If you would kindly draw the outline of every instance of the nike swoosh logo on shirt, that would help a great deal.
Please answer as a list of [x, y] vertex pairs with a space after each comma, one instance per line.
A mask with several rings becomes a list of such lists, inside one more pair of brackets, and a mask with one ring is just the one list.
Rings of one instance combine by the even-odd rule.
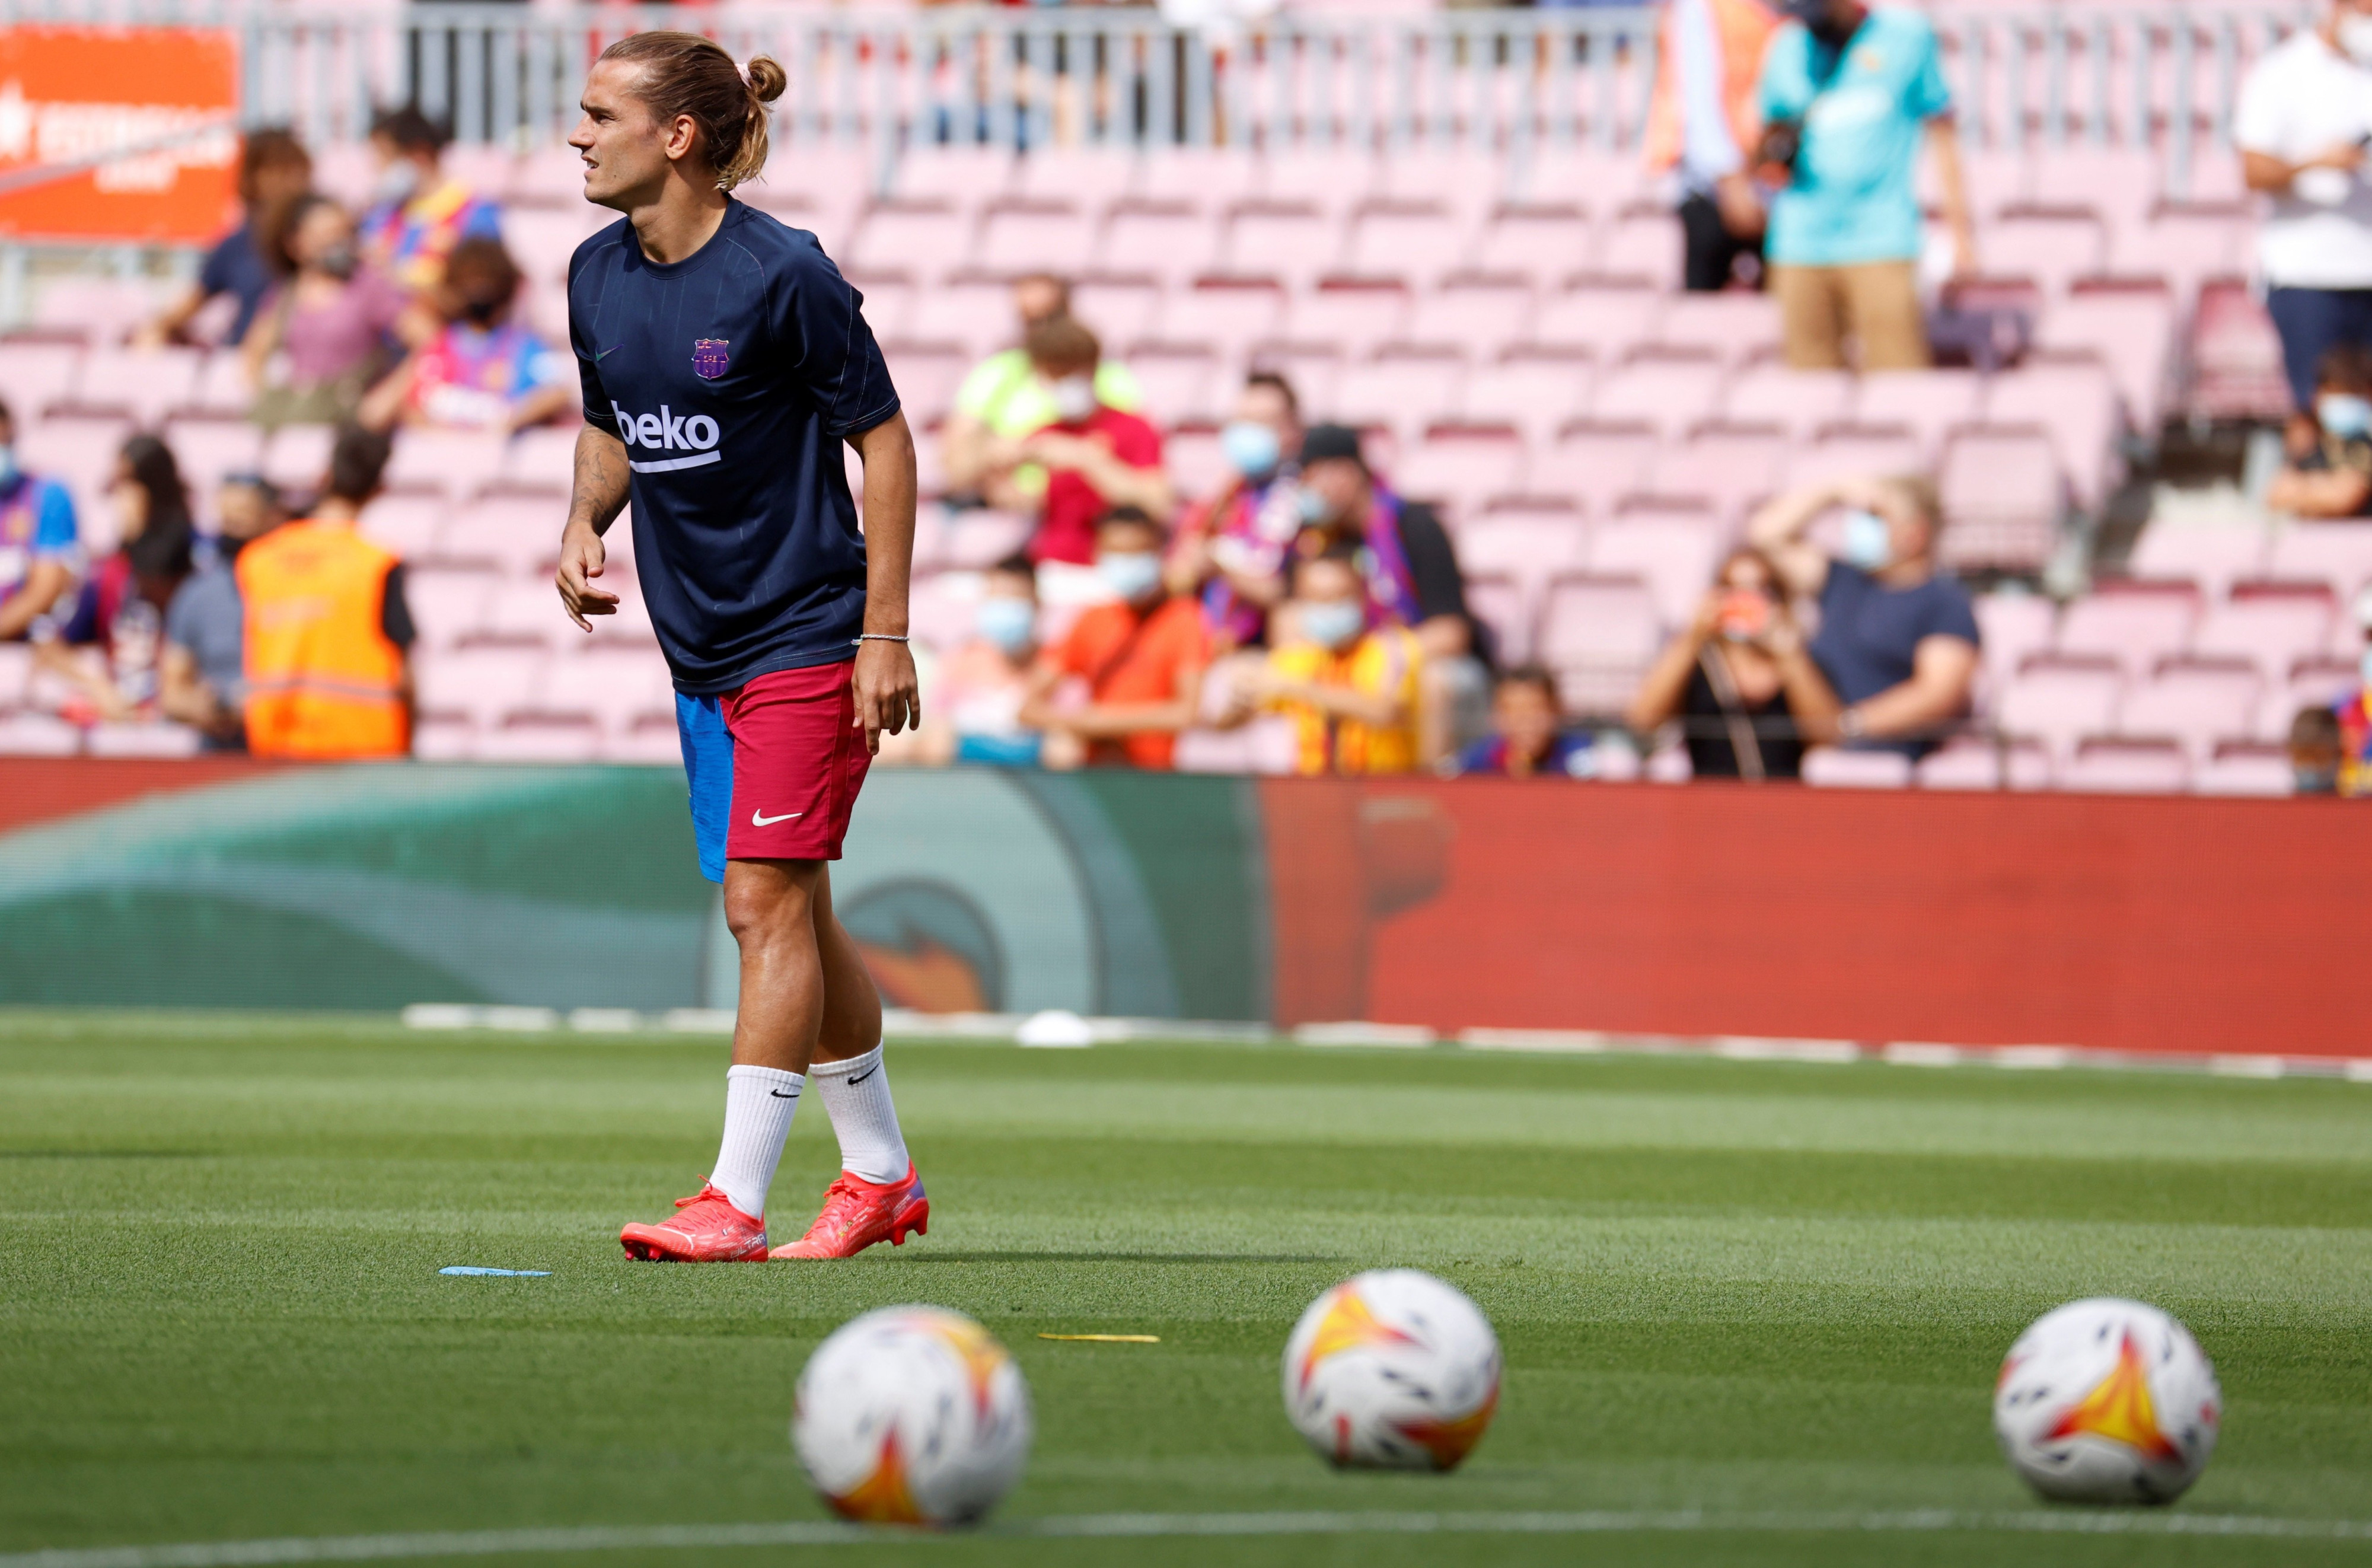
[[614, 352], [622, 345], [612, 345], [611, 347], [599, 351], [594, 357], [597, 362]]
[[759, 810], [753, 809], [751, 822], [754, 827], [762, 827], [782, 821], [803, 816], [805, 813], [787, 813], [770, 818], [765, 816]]

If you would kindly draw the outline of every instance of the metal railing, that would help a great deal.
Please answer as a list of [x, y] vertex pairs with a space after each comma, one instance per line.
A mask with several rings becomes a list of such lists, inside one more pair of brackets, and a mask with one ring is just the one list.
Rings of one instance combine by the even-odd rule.
[[[450, 121], [459, 141], [533, 148], [564, 137], [585, 70], [607, 41], [640, 27], [697, 25], [740, 56], [766, 51], [790, 73], [776, 133], [784, 144], [864, 148], [886, 169], [902, 152], [931, 144], [1165, 147], [1444, 149], [1523, 161], [1564, 149], [1622, 155], [1636, 149], [1656, 71], [1655, 13], [1647, 9], [1463, 10], [1387, 17], [1285, 15], [1230, 36], [1174, 29], [1149, 10], [1115, 8], [756, 9], [529, 11], [520, 6], [430, 3], [385, 13], [159, 0], [8, 0], [0, 21], [219, 24], [241, 31], [248, 122], [293, 124], [317, 143], [359, 137], [375, 105], [413, 101]], [[2165, 161], [2165, 189], [2182, 194], [2203, 153], [2228, 147], [2232, 105], [2247, 62], [2314, 13], [2310, 5], [2276, 3], [2239, 7], [1949, 9], [1935, 14], [1965, 137], [1976, 147], [2044, 151], [2076, 143], [2154, 149]]]

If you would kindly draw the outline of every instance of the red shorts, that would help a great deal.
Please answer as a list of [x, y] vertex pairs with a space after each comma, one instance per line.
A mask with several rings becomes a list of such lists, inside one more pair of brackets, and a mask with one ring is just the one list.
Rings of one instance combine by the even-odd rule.
[[852, 660], [763, 674], [717, 702], [731, 743], [731, 803], [725, 845], [727, 859], [840, 859], [853, 807], [871, 763], [863, 729], [855, 723]]

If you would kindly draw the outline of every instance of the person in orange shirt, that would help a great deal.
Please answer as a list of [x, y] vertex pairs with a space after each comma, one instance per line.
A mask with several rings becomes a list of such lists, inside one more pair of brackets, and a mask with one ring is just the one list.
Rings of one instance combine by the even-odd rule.
[[[1023, 726], [1047, 733], [1047, 765], [1061, 766], [1073, 755], [1090, 764], [1119, 764], [1162, 771], [1172, 767], [1177, 733], [1193, 723], [1209, 652], [1208, 635], [1196, 600], [1169, 593], [1162, 569], [1166, 532], [1145, 511], [1122, 505], [1105, 513], [1095, 529], [1096, 569], [1115, 598], [1087, 611], [1035, 669], [1019, 716]], [[1090, 699], [1085, 706], [1057, 706], [1057, 689], [1068, 677], [1085, 680]]]

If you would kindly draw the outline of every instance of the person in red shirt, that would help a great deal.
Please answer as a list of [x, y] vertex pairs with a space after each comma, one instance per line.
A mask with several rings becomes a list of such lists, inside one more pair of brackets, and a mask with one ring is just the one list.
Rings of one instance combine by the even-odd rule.
[[1087, 564], [1096, 557], [1096, 520], [1115, 507], [1134, 506], [1154, 519], [1167, 518], [1174, 505], [1174, 493], [1162, 465], [1161, 436], [1147, 421], [1100, 403], [1095, 388], [1101, 346], [1091, 331], [1072, 318], [1055, 317], [1032, 326], [1023, 344], [1058, 413], [1055, 421], [1008, 447], [1004, 486], [991, 485], [992, 499], [1013, 484], [1009, 477], [1019, 467], [1035, 464], [1047, 473], [1040, 528], [1029, 547], [1032, 560]]
[[[1161, 571], [1166, 531], [1138, 506], [1121, 506], [1105, 513], [1095, 528], [1096, 569], [1116, 597], [1084, 612], [1059, 646], [1048, 651], [1034, 671], [1018, 717], [1022, 726], [1047, 733], [1047, 765], [1060, 765], [1067, 753], [1091, 764], [1119, 764], [1162, 771], [1172, 767], [1177, 733], [1194, 722], [1203, 674], [1210, 656], [1208, 634], [1196, 599], [1170, 594]], [[1057, 706], [1057, 688], [1069, 677], [1086, 682], [1089, 701], [1083, 706]]]

